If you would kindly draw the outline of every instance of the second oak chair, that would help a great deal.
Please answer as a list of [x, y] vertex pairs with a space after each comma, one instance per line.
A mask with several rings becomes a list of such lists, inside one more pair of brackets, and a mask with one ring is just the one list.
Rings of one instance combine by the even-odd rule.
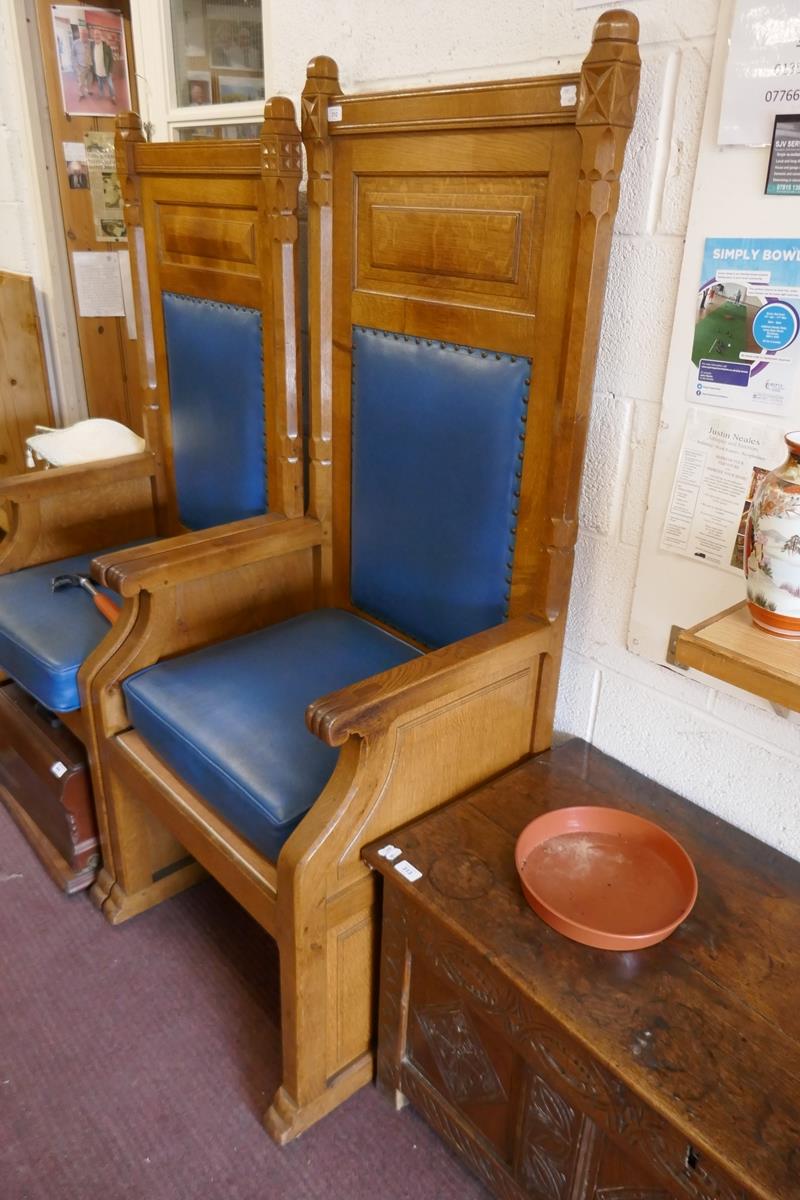
[[[211, 527], [254, 539], [275, 516], [296, 517], [303, 509], [302, 447], [299, 410], [296, 255], [297, 191], [300, 180], [299, 134], [290, 101], [278, 98], [267, 103], [260, 141], [146, 144], [138, 117], [130, 113], [118, 119], [117, 150], [134, 279], [145, 452], [125, 458], [41, 471], [1, 482], [0, 498], [7, 506], [10, 532], [0, 546], [0, 667], [15, 681], [0, 688], [0, 794], [62, 886], [71, 891], [91, 884], [97, 873], [97, 846], [90, 803], [85, 796], [75, 812], [56, 790], [57, 746], [67, 744], [75, 760], [95, 751], [85, 702], [96, 672], [128, 635], [124, 621], [110, 627], [81, 590], [50, 591], [51, 577], [65, 573], [88, 573], [93, 556], [109, 547]], [[249, 627], [244, 607], [231, 595], [235, 633]], [[128, 553], [128, 561], [150, 558], [151, 544]], [[51, 733], [59, 721], [75, 736]], [[288, 170], [283, 162], [289, 145], [295, 155]]]

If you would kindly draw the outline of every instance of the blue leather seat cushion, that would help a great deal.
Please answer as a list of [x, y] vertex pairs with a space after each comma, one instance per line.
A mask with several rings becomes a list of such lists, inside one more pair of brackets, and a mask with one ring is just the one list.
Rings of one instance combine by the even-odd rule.
[[70, 712], [80, 708], [77, 677], [79, 667], [109, 630], [109, 623], [98, 611], [87, 593], [79, 588], [67, 588], [54, 593], [50, 586], [53, 576], [66, 573], [89, 574], [93, 557], [113, 551], [113, 547], [24, 569], [0, 577], [0, 667], [46, 708], [55, 712]]
[[355, 615], [339, 610], [324, 609], [311, 612], [271, 627], [164, 662], [133, 675], [123, 685], [130, 720], [136, 730], [173, 771], [268, 859], [275, 860], [284, 841], [319, 795], [333, 771], [338, 754], [308, 731], [304, 720], [306, 706], [321, 696], [419, 656], [419, 650]]

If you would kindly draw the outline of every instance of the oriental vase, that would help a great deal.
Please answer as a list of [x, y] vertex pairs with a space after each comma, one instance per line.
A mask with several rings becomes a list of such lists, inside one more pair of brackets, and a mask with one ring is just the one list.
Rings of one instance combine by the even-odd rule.
[[772, 633], [786, 637], [800, 637], [800, 430], [786, 434], [785, 440], [790, 453], [787, 460], [764, 477], [756, 490], [748, 519], [745, 546], [745, 572], [747, 580], [747, 602], [754, 623]]

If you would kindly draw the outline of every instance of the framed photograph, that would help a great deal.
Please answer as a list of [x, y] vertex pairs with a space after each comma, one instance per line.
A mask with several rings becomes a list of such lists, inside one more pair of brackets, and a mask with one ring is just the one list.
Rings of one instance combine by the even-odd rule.
[[69, 116], [115, 116], [117, 112], [129, 110], [131, 106], [123, 19], [120, 11], [71, 5], [52, 5], [51, 10], [52, 22], [64, 111]]
[[192, 70], [187, 75], [184, 85], [184, 92], [183, 103], [187, 106], [209, 105], [213, 102], [212, 91], [212, 78], [210, 72]]
[[217, 72], [217, 82], [218, 102], [227, 103], [264, 100], [264, 86], [263, 75], [242, 75]]
[[246, 21], [210, 18], [207, 22], [207, 26], [210, 66], [217, 68], [234, 68], [263, 72], [263, 55], [262, 28], [260, 21]]
[[88, 169], [86, 161], [72, 160], [66, 164], [67, 168], [67, 176], [70, 189], [77, 190], [89, 189], [89, 180]]

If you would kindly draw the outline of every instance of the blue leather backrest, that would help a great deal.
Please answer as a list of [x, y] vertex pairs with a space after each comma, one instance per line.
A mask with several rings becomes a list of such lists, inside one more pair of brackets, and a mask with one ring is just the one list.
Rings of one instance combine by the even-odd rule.
[[371, 329], [355, 328], [353, 356], [352, 497], [351, 522], [351, 592], [354, 605], [431, 647], [441, 646], [501, 622], [507, 615], [531, 360]]
[[264, 513], [267, 507], [262, 324], [258, 310], [166, 292], [162, 294], [169, 378], [175, 482], [180, 518], [189, 529], [201, 529]]

